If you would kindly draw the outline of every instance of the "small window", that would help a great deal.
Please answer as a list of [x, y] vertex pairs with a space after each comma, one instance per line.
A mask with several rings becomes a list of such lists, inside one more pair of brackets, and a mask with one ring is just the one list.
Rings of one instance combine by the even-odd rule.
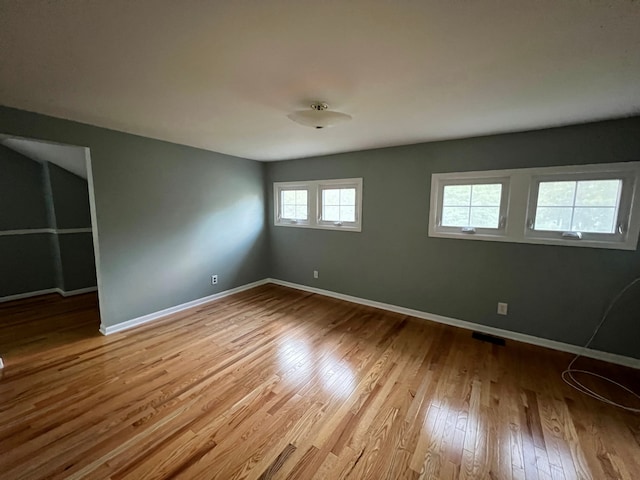
[[556, 174], [533, 176], [531, 182], [526, 237], [530, 239], [568, 244], [581, 244], [611, 248], [635, 249], [637, 242], [637, 234], [638, 226], [633, 224], [631, 217], [638, 214], [637, 209], [632, 206], [639, 200], [636, 191], [638, 172], [637, 164], [629, 164], [626, 168], [615, 168], [602, 165], [600, 170], [588, 171], [564, 172], [560, 171]]
[[502, 235], [506, 224], [506, 213], [509, 178], [452, 178], [437, 182], [436, 189], [436, 197], [437, 221], [436, 230], [443, 233], [485, 235]]
[[495, 184], [445, 185], [443, 191], [443, 201], [441, 225], [447, 227], [475, 227], [495, 229], [499, 228], [502, 185], [496, 182]]
[[610, 179], [606, 180], [560, 181], [540, 182], [538, 192], [534, 226], [534, 230], [559, 231], [577, 231], [591, 233], [599, 233], [614, 234], [615, 230], [622, 183], [622, 179]]
[[326, 188], [321, 191], [322, 195], [321, 210], [322, 211], [321, 218], [323, 221], [338, 222], [355, 222], [355, 213], [356, 201], [355, 203], [356, 192], [356, 188]]
[[362, 197], [362, 178], [346, 179], [299, 182], [280, 182], [274, 183], [274, 199], [275, 225], [328, 229], [341, 229], [347, 231], [361, 231]]
[[281, 224], [290, 224], [294, 225], [299, 224], [303, 225], [309, 223], [309, 186], [302, 184], [290, 184], [277, 186], [274, 192], [277, 198], [276, 205], [276, 223]]
[[308, 192], [306, 189], [302, 190], [291, 190], [283, 189], [281, 192], [281, 219], [288, 220], [304, 221], [308, 220]]
[[355, 181], [340, 181], [322, 182], [318, 185], [319, 193], [319, 207], [318, 224], [322, 226], [330, 226], [338, 228], [359, 228], [360, 202], [361, 181], [357, 180]]

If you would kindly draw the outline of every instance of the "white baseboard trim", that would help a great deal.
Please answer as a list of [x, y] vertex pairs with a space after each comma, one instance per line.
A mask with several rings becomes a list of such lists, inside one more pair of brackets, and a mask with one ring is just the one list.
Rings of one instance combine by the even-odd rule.
[[69, 291], [65, 291], [59, 288], [55, 289], [56, 293], [58, 293], [64, 297], [66, 297], [83, 294], [97, 291], [97, 286], [91, 286], [93, 287], [88, 287]]
[[49, 294], [54, 293], [58, 293], [58, 289], [54, 288], [46, 289], [37, 291], [27, 292], [1, 297], [0, 298], [0, 303], [28, 298], [36, 296]]
[[92, 232], [91, 226], [86, 228], [71, 228], [67, 229], [47, 228], [24, 229], [14, 230], [8, 230], [0, 231], [0, 236], [28, 235], [31, 234], [65, 234], [88, 233]]
[[480, 332], [513, 340], [566, 352], [633, 368], [640, 369], [640, 359], [633, 358], [601, 351], [586, 348], [529, 335], [452, 318], [412, 309], [370, 300], [308, 286], [270, 278], [267, 282], [350, 302], [386, 310], [461, 328]]
[[534, 345], [583, 356], [633, 368], [640, 369], [640, 360], [629, 357], [581, 347], [534, 336], [488, 326], [399, 306], [352, 296], [331, 291], [271, 278], [261, 280], [165, 309], [110, 326], [100, 325], [100, 331], [104, 336], [133, 328], [181, 311], [191, 308], [268, 283], [284, 286], [350, 302], [419, 318], [469, 330], [476, 331]]
[[6, 230], [0, 231], [0, 236], [12, 236], [16, 235], [39, 234], [54, 234], [55, 230], [51, 228], [35, 228], [33, 229], [28, 229]]
[[247, 284], [231, 289], [185, 303], [152, 313], [110, 326], [100, 325], [100, 331], [103, 335], [107, 335], [133, 328], [181, 311], [211, 302], [215, 300], [259, 286], [268, 283], [270, 279], [264, 279]]
[[88, 233], [92, 233], [93, 230], [92, 227], [86, 227], [84, 228], [76, 228], [60, 229], [56, 229], [55, 232], [57, 234], [67, 234]]
[[28, 292], [1, 297], [0, 298], [0, 303], [23, 299], [48, 294], [57, 293], [65, 297], [87, 293], [97, 291], [97, 287], [89, 287], [70, 291], [65, 291], [59, 288], [53, 288], [36, 291]]

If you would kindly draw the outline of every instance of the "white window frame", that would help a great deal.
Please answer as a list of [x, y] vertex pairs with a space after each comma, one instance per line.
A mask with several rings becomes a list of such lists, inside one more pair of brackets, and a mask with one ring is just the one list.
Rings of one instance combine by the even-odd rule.
[[[362, 210], [363, 178], [348, 178], [346, 179], [338, 179], [290, 182], [274, 182], [273, 186], [274, 198], [274, 225], [298, 228], [307, 228], [357, 232], [361, 232], [362, 226]], [[322, 209], [322, 190], [328, 188], [355, 188], [356, 193], [355, 222], [333, 222], [323, 221], [321, 217]], [[281, 210], [280, 200], [282, 191], [289, 190], [301, 190], [305, 188], [308, 192], [308, 220], [304, 222], [282, 219], [280, 214]]]
[[[455, 178], [441, 178], [437, 184], [436, 199], [437, 210], [434, 230], [443, 234], [450, 234], [456, 236], [462, 234], [466, 236], [487, 237], [503, 236], [506, 231], [508, 213], [507, 209], [508, 205], [510, 180], [509, 176], [477, 176], [461, 174]], [[501, 184], [502, 186], [500, 205], [499, 224], [497, 228], [460, 227], [446, 226], [441, 225], [444, 190], [446, 186], [459, 185], [481, 185], [484, 184]]]
[[[435, 237], [555, 245], [630, 250], [636, 250], [640, 231], [640, 161], [615, 163], [501, 170], [473, 172], [457, 172], [433, 174], [431, 181], [431, 200], [429, 216], [429, 236]], [[616, 226], [621, 228], [614, 234], [584, 232], [579, 236], [563, 235], [571, 232], [563, 232], [534, 230], [538, 191], [541, 181], [575, 180], [622, 179], [623, 183], [621, 192]], [[442, 193], [445, 185], [460, 184], [486, 183], [499, 178], [508, 178], [508, 193], [506, 197], [506, 205], [501, 206], [506, 215], [502, 230], [488, 229], [476, 229], [475, 234], [463, 233], [460, 228], [444, 227], [437, 225], [442, 211]], [[503, 202], [505, 192], [503, 186]]]
[[[569, 240], [576, 244], [579, 239], [580, 244], [591, 243], [601, 243], [618, 244], [626, 240], [624, 233], [629, 230], [629, 217], [636, 178], [632, 171], [596, 171], [592, 172], [560, 173], [555, 174], [539, 175], [532, 178], [530, 193], [526, 232], [525, 236], [530, 239], [543, 239], [549, 241], [560, 241], [564, 243]], [[579, 232], [581, 239], [567, 234], [577, 234], [578, 232], [539, 230], [534, 229], [540, 182], [561, 181], [608, 180], [611, 179], [622, 179], [622, 187], [619, 196], [617, 215], [615, 222], [616, 233]]]
[[[361, 231], [361, 222], [362, 204], [361, 200], [362, 184], [362, 178], [357, 179], [329, 180], [318, 182], [317, 189], [317, 227], [330, 228], [349, 229], [353, 231]], [[322, 192], [326, 189], [345, 189], [350, 188], [355, 189], [355, 221], [351, 222], [344, 221], [338, 222], [322, 220], [323, 209], [322, 200]]]
[[[278, 184], [277, 188], [274, 183], [274, 192], [275, 198], [274, 204], [276, 209], [275, 213], [276, 225], [299, 226], [309, 226], [311, 219], [311, 211], [310, 204], [312, 200], [312, 193], [308, 183], [298, 182], [289, 182]], [[282, 192], [293, 190], [307, 190], [307, 220], [297, 219], [288, 219], [282, 218], [282, 206], [281, 204]]]

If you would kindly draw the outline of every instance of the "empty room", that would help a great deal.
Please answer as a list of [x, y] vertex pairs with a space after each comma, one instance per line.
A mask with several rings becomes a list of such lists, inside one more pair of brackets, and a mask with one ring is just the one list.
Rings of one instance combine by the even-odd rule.
[[0, 2], [0, 479], [54, 479], [493, 479], [640, 479], [640, 2], [632, 0], [575, 1], [427, 0], [58, 1], [4, 0]]

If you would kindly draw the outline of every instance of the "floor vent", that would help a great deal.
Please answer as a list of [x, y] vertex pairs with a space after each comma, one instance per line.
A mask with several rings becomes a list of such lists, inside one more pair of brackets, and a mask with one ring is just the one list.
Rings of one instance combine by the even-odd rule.
[[473, 332], [471, 337], [477, 340], [478, 340], [487, 342], [501, 346], [505, 346], [505, 340], [502, 338], [478, 332]]

